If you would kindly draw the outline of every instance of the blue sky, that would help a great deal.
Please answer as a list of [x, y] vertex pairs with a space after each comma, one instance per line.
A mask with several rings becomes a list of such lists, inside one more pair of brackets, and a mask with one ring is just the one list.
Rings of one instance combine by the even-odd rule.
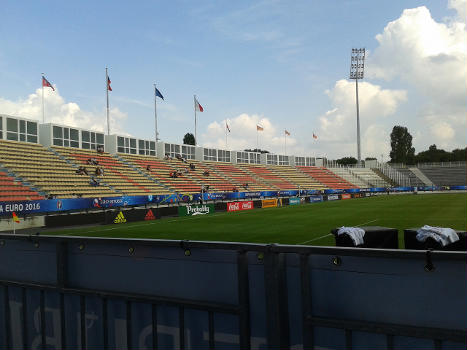
[[[422, 86], [428, 86], [419, 75], [410, 78], [390, 67], [400, 65], [386, 55], [392, 46], [400, 49], [399, 55], [415, 58], [406, 65], [416, 64], [417, 54], [403, 43], [411, 24], [422, 33], [415, 40], [422, 40], [425, 33], [430, 34], [427, 14], [420, 10], [414, 16], [402, 16], [404, 10], [425, 7], [434, 23], [450, 26], [453, 21], [464, 24], [464, 28], [453, 34], [449, 30], [439, 39], [451, 43], [445, 48], [448, 56], [457, 45], [451, 41], [463, 41], [465, 22], [457, 18], [456, 9], [447, 7], [465, 6], [465, 1], [2, 1], [0, 23], [0, 113], [40, 119], [37, 108], [28, 108], [39, 100], [30, 94], [38, 93], [41, 72], [58, 88], [54, 97], [47, 91], [47, 119], [86, 128], [105, 128], [105, 67], [108, 66], [113, 90], [110, 97], [113, 118], [111, 128], [116, 133], [127, 133], [140, 138], [154, 139], [153, 83], [156, 82], [166, 101], [158, 101], [159, 130], [161, 139], [169, 142], [181, 143], [184, 133], [193, 131], [193, 94], [197, 95], [206, 112], [199, 114], [198, 139], [200, 144], [225, 148], [224, 120], [228, 119], [233, 133], [229, 134], [229, 148], [239, 149], [256, 145], [254, 123], [266, 125], [264, 134], [261, 134], [261, 147], [283, 154], [283, 130], [286, 129], [292, 134], [288, 142], [289, 153], [330, 156], [356, 156], [354, 116], [347, 111], [344, 97], [350, 86], [337, 86], [337, 82], [348, 78], [351, 47], [366, 47], [369, 50], [367, 97], [362, 87], [362, 99], [369, 98], [374, 85], [380, 87], [374, 100], [381, 99], [381, 103], [361, 112], [375, 115], [380, 110], [382, 120], [362, 119], [362, 135], [369, 140], [363, 142], [363, 156], [388, 155], [389, 134], [395, 124], [408, 125], [418, 152], [434, 142], [446, 148], [465, 147], [465, 134], [459, 134], [459, 126], [465, 125], [462, 106], [452, 112], [431, 109], [432, 97]], [[398, 37], [399, 41], [382, 44], [375, 39], [393, 20], [402, 23], [397, 31], [384, 37]], [[439, 124], [441, 119], [448, 132], [435, 135], [440, 126], [431, 125], [424, 131], [419, 122]], [[458, 60], [465, 52], [463, 47], [454, 53]], [[315, 142], [309, 139], [312, 132], [319, 134]], [[427, 29], [419, 28], [427, 22]]]

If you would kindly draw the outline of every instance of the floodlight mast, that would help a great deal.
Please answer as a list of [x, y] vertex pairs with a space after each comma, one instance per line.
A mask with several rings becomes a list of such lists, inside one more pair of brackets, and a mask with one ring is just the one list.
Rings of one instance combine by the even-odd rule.
[[360, 131], [359, 109], [358, 88], [358, 79], [363, 79], [364, 75], [365, 48], [355, 49], [354, 47], [351, 52], [350, 79], [354, 79], [356, 83], [356, 98], [357, 120], [357, 143], [358, 163], [359, 167], [361, 164], [361, 154]]

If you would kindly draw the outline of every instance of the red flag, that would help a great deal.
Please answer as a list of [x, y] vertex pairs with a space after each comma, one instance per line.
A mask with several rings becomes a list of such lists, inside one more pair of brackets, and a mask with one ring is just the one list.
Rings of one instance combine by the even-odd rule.
[[195, 108], [197, 111], [202, 112], [204, 111], [203, 107], [199, 104], [198, 100], [195, 97]]
[[314, 132], [312, 136], [315, 140], [316, 139], [318, 138], [316, 134]]
[[290, 132], [289, 133], [286, 129], [285, 131], [285, 135], [290, 136], [291, 135]]
[[111, 84], [110, 86], [111, 82], [111, 81], [109, 77], [107, 77], [107, 87], [108, 91], [112, 91]]
[[55, 91], [54, 87], [51, 84], [43, 75], [42, 77], [42, 86], [44, 87], [48, 87], [52, 88], [53, 91]]
[[258, 125], [257, 126], [257, 131], [263, 131], [264, 129], [264, 128]]

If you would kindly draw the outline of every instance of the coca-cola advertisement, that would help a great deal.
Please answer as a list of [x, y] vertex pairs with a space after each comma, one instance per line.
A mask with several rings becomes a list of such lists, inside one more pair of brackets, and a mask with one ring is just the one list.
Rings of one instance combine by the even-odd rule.
[[231, 202], [227, 203], [227, 211], [231, 212], [232, 211], [250, 210], [253, 209], [253, 201], [244, 201], [242, 202]]

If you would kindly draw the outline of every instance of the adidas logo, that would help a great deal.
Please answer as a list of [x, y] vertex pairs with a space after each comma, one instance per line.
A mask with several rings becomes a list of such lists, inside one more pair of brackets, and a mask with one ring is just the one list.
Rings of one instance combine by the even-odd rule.
[[122, 212], [120, 211], [114, 220], [114, 222], [115, 224], [124, 223], [126, 222], [126, 220]]
[[154, 220], [156, 219], [151, 209], [150, 208], [145, 216], [144, 220]]

